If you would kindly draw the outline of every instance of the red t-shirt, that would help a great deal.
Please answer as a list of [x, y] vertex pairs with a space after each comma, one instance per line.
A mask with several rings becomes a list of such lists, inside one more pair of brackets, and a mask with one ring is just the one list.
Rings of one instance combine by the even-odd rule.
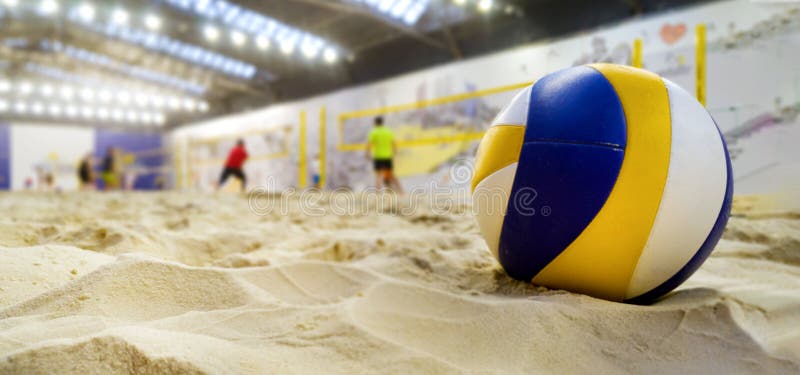
[[225, 167], [233, 168], [237, 168], [237, 169], [241, 168], [248, 156], [247, 152], [243, 146], [235, 146], [230, 152], [226, 161]]

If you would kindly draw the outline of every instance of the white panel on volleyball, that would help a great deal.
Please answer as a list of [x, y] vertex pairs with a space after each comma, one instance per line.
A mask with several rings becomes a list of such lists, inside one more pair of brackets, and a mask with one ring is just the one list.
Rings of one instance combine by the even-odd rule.
[[491, 126], [504, 125], [517, 125], [526, 126], [532, 86], [531, 84], [517, 93], [508, 106], [496, 116]]
[[512, 163], [491, 174], [482, 180], [476, 187], [473, 193], [473, 205], [480, 230], [490, 249], [495, 258], [498, 258], [498, 249], [500, 236], [517, 167], [517, 163]]
[[656, 287], [677, 273], [694, 255], [705, 241], [720, 212], [727, 185], [727, 168], [721, 137], [710, 115], [691, 95], [670, 81], [664, 79], [667, 88], [670, 105], [672, 128], [670, 160], [667, 178], [661, 202], [648, 240], [638, 261], [627, 290], [626, 298], [636, 297]]

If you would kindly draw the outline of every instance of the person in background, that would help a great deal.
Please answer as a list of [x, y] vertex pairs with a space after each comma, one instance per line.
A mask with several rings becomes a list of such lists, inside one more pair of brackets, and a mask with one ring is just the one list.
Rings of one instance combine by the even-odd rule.
[[397, 150], [397, 146], [392, 131], [383, 125], [383, 117], [376, 117], [374, 120], [374, 128], [369, 132], [366, 153], [367, 158], [373, 160], [373, 165], [376, 175], [376, 188], [381, 189], [384, 185], [402, 194], [402, 188], [399, 182], [393, 173], [393, 157]]
[[118, 162], [119, 164], [117, 148], [109, 147], [103, 160], [101, 177], [104, 183], [104, 190], [114, 190], [119, 188], [119, 180], [118, 175], [119, 171]]
[[235, 146], [230, 151], [218, 184], [217, 189], [221, 188], [229, 177], [232, 175], [241, 181], [241, 191], [246, 192], [246, 176], [244, 173], [242, 168], [248, 156], [243, 139], [238, 139]]
[[94, 173], [91, 160], [92, 158], [91, 154], [86, 154], [80, 161], [78, 168], [78, 176], [81, 190], [90, 190], [94, 189]]

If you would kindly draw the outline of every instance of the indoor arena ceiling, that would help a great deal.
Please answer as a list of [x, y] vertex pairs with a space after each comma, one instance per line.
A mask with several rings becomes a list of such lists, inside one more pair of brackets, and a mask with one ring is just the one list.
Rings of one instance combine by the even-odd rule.
[[704, 0], [627, 0], [605, 1], [577, 0], [146, 0], [107, 1], [94, 0], [0, 0], [0, 118], [60, 122], [175, 126], [200, 119], [264, 106], [275, 102], [299, 98], [547, 38], [554, 38], [632, 17], [697, 3]]

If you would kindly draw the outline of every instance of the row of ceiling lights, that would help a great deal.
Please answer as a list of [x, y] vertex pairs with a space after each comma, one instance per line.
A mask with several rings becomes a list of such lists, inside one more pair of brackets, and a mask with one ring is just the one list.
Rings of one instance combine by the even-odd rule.
[[141, 110], [125, 110], [114, 107], [109, 107], [54, 103], [32, 100], [16, 100], [12, 102], [0, 99], [0, 114], [9, 113], [13, 115], [29, 117], [34, 116], [44, 118], [82, 120], [92, 121], [97, 120], [131, 124], [148, 125], [165, 125], [166, 117], [162, 112]]
[[95, 103], [114, 104], [124, 106], [132, 106], [144, 108], [152, 108], [176, 111], [185, 111], [192, 112], [196, 111], [205, 112], [209, 110], [208, 102], [187, 98], [182, 98], [175, 96], [162, 96], [150, 93], [105, 89], [96, 90], [88, 87], [84, 87], [79, 89], [71, 85], [62, 85], [58, 87], [48, 83], [36, 84], [28, 81], [12, 82], [5, 80], [0, 80], [0, 94], [12, 93], [17, 97], [38, 97], [46, 99], [53, 98], [57, 100], [68, 101], [78, 100], [87, 103]]
[[202, 31], [204, 36], [208, 41], [216, 43], [222, 39], [222, 27], [230, 29], [228, 37], [231, 43], [237, 47], [245, 46], [251, 39], [254, 46], [261, 50], [269, 50], [273, 39], [277, 42], [280, 51], [287, 55], [291, 55], [298, 49], [307, 59], [313, 59], [321, 55], [324, 61], [331, 64], [337, 62], [339, 55], [338, 48], [329, 42], [320, 37], [285, 24], [277, 20], [254, 11], [243, 7], [226, 0], [162, 0], [174, 7], [201, 17], [212, 23], [205, 26]]

